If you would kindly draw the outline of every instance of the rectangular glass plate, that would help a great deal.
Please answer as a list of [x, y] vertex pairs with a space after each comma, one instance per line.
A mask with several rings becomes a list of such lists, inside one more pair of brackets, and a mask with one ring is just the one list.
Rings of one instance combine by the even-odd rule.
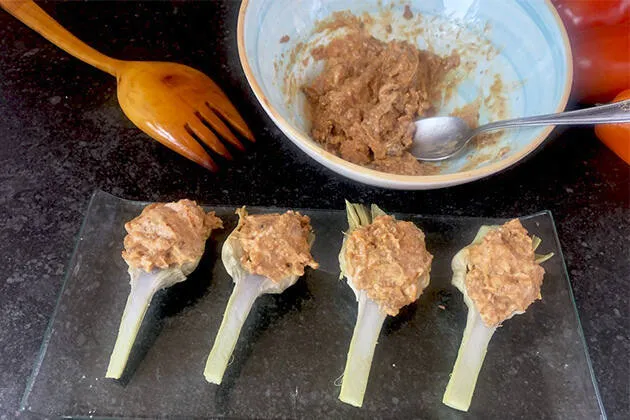
[[[520, 218], [528, 231], [542, 238], [541, 253], [554, 252], [556, 256], [544, 264], [546, 273], [542, 289], [543, 300], [535, 302], [525, 313], [509, 320], [493, 335], [468, 415], [440, 403], [464, 330], [467, 310], [460, 293], [451, 284], [450, 260], [459, 249], [470, 243], [481, 225], [505, 222], [496, 218], [428, 217], [403, 214], [397, 216], [415, 222], [426, 234], [427, 247], [434, 256], [430, 285], [417, 302], [403, 309], [398, 317], [387, 317], [375, 353], [363, 408], [358, 409], [339, 402], [336, 381], [342, 374], [357, 312], [354, 293], [340, 280], [337, 257], [346, 225], [345, 211], [303, 210], [311, 219], [317, 237], [312, 252], [322, 268], [310, 271], [282, 295], [264, 295], [255, 304], [245, 324], [221, 386], [206, 383], [202, 372], [233, 285], [220, 260], [221, 243], [236, 224], [233, 206], [213, 208], [225, 223], [225, 229], [212, 234], [200, 266], [188, 280], [156, 295], [139, 334], [123, 379], [117, 382], [104, 377], [129, 288], [126, 264], [120, 256], [124, 235], [124, 223], [139, 214], [146, 203], [126, 201], [97, 190], [92, 199], [40, 355], [22, 401], [22, 410], [50, 416], [85, 417], [136, 417], [359, 418], [556, 418], [589, 419], [605, 417], [591, 368], [551, 214], [546, 212]], [[251, 213], [285, 209], [250, 208]]]

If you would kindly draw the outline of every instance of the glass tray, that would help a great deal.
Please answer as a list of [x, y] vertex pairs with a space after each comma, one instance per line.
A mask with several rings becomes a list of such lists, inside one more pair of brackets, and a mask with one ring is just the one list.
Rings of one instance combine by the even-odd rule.
[[[605, 417], [591, 368], [551, 214], [546, 211], [520, 219], [528, 230], [542, 238], [541, 252], [555, 252], [556, 256], [544, 264], [546, 273], [542, 289], [543, 300], [535, 302], [526, 313], [509, 320], [492, 338], [469, 413], [461, 413], [440, 403], [461, 341], [467, 313], [460, 293], [450, 284], [452, 255], [471, 241], [480, 225], [502, 223], [499, 219], [397, 215], [414, 222], [426, 232], [427, 248], [435, 255], [430, 285], [417, 302], [403, 309], [399, 316], [387, 318], [377, 345], [363, 407], [359, 409], [339, 402], [335, 381], [342, 374], [358, 307], [351, 289], [339, 279], [337, 256], [347, 223], [344, 211], [302, 210], [311, 217], [317, 237], [312, 252], [322, 268], [310, 271], [284, 294], [262, 296], [255, 304], [245, 324], [221, 387], [204, 382], [203, 369], [233, 285], [220, 260], [220, 246], [237, 221], [233, 207], [214, 207], [226, 226], [209, 240], [203, 262], [188, 280], [156, 295], [136, 341], [125, 375], [118, 382], [104, 377], [129, 289], [126, 263], [120, 258], [125, 222], [139, 214], [145, 203], [126, 201], [97, 190], [92, 198], [43, 347], [22, 400], [22, 409], [47, 416], [92, 417], [383, 418], [478, 418], [482, 419], [531, 418], [597, 419]], [[251, 207], [250, 212], [277, 210]]]

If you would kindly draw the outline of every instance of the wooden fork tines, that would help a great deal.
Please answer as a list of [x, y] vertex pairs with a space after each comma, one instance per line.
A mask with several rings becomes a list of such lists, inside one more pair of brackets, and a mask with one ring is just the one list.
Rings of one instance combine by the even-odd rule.
[[180, 64], [156, 62], [133, 62], [133, 68], [125, 71], [118, 81], [118, 91], [119, 101], [124, 112], [139, 128], [152, 137], [173, 150], [211, 170], [217, 170], [217, 165], [197, 140], [209, 147], [212, 151], [227, 159], [232, 159], [231, 154], [220, 138], [241, 151], [245, 148], [232, 129], [249, 141], [254, 141], [253, 135], [236, 109], [225, 94], [209, 77], [198, 71]]

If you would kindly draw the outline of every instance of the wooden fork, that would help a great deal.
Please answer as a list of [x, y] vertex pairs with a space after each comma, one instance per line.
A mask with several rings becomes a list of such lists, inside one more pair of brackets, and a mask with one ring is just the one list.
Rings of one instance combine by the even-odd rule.
[[231, 154], [214, 132], [240, 150], [244, 150], [243, 145], [225, 122], [247, 139], [254, 142], [253, 134], [223, 91], [209, 77], [194, 69], [177, 63], [129, 61], [117, 60], [104, 55], [85, 44], [65, 29], [31, 0], [0, 0], [0, 6], [18, 19], [56, 45], [77, 58], [116, 77], [117, 81], [117, 94], [120, 106], [129, 119], [144, 132], [167, 147], [212, 171], [217, 171], [217, 165], [196, 138], [200, 140], [221, 156], [231, 160]]

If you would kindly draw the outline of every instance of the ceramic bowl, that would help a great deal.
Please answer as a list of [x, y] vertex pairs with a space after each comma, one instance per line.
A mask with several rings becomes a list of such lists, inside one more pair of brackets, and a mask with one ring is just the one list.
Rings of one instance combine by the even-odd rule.
[[[477, 100], [480, 104], [480, 123], [498, 119], [561, 112], [566, 106], [572, 83], [572, 56], [565, 29], [550, 0], [424, 0], [408, 1], [368, 0], [243, 0], [238, 19], [237, 37], [240, 60], [249, 83], [261, 105], [281, 131], [304, 152], [323, 165], [344, 176], [359, 182], [394, 189], [434, 189], [465, 183], [488, 176], [515, 164], [541, 145], [553, 127], [512, 129], [503, 133], [497, 143], [482, 149], [469, 148], [466, 152], [437, 165], [437, 174], [422, 176], [408, 176], [383, 173], [348, 162], [320, 147], [309, 135], [309, 122], [305, 115], [305, 97], [299, 88], [321, 72], [322, 64], [309, 58], [311, 48], [324, 44], [339, 33], [332, 31], [316, 32], [317, 23], [330, 19], [334, 12], [349, 11], [357, 16], [370, 16], [369, 32], [381, 40], [405, 39], [425, 49], [430, 48], [444, 56], [456, 49], [462, 57], [455, 93], [436, 106], [441, 114], [447, 114], [455, 108]], [[500, 82], [501, 91], [495, 90], [497, 78]]]

